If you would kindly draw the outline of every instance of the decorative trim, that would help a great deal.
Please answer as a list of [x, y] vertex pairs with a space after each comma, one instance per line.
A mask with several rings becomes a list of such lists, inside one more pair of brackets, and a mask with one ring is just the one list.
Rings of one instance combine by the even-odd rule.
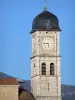
[[37, 56], [33, 56], [29, 59], [32, 59], [36, 57], [62, 57], [60, 56], [55, 56], [43, 55], [35, 55]]
[[57, 75], [36, 75], [30, 78], [32, 78], [36, 77], [37, 76], [41, 77], [39, 78], [44, 77], [62, 77], [60, 75], [56, 76]]
[[33, 30], [29, 33], [32, 34], [37, 31], [57, 31], [61, 32], [63, 30], [59, 29], [48, 29], [50, 30], [44, 29], [37, 29]]

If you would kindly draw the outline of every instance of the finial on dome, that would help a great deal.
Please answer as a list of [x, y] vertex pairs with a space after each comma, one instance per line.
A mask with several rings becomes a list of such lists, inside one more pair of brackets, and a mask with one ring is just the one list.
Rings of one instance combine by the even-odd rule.
[[45, 5], [44, 10], [45, 11], [47, 11], [47, 7]]
[[44, 11], [47, 11], [47, 7], [46, 6], [47, 0], [44, 0], [45, 4], [44, 5]]

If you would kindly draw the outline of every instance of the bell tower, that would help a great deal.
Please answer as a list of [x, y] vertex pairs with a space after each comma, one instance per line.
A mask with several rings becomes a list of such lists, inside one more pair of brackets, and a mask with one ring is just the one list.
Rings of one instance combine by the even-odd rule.
[[60, 51], [59, 47], [60, 41], [60, 33], [61, 29], [59, 28], [59, 24], [58, 19], [55, 15], [50, 12], [46, 10], [45, 10], [42, 12], [37, 16], [35, 18], [33, 21], [32, 25], [32, 29], [31, 33], [32, 37], [32, 49], [31, 66], [31, 91], [35, 97], [36, 99], [37, 100], [61, 100], [61, 84], [60, 67]]

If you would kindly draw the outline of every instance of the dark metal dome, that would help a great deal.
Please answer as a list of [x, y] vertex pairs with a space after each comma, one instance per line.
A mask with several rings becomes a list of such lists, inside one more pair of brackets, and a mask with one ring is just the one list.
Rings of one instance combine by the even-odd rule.
[[31, 34], [32, 33], [36, 31], [42, 31], [40, 30], [45, 31], [61, 31], [61, 29], [59, 27], [59, 23], [58, 19], [55, 15], [48, 11], [43, 11], [43, 12], [36, 16], [34, 20], [33, 19], [32, 28]]

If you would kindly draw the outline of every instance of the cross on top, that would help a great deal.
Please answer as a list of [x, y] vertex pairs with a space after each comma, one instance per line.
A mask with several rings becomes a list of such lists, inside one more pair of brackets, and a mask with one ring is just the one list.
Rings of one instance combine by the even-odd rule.
[[48, 0], [44, 0], [45, 4], [44, 9], [45, 12], [47, 9], [46, 5], [47, 1]]
[[45, 6], [47, 1], [47, 0], [43, 0], [45, 1]]

